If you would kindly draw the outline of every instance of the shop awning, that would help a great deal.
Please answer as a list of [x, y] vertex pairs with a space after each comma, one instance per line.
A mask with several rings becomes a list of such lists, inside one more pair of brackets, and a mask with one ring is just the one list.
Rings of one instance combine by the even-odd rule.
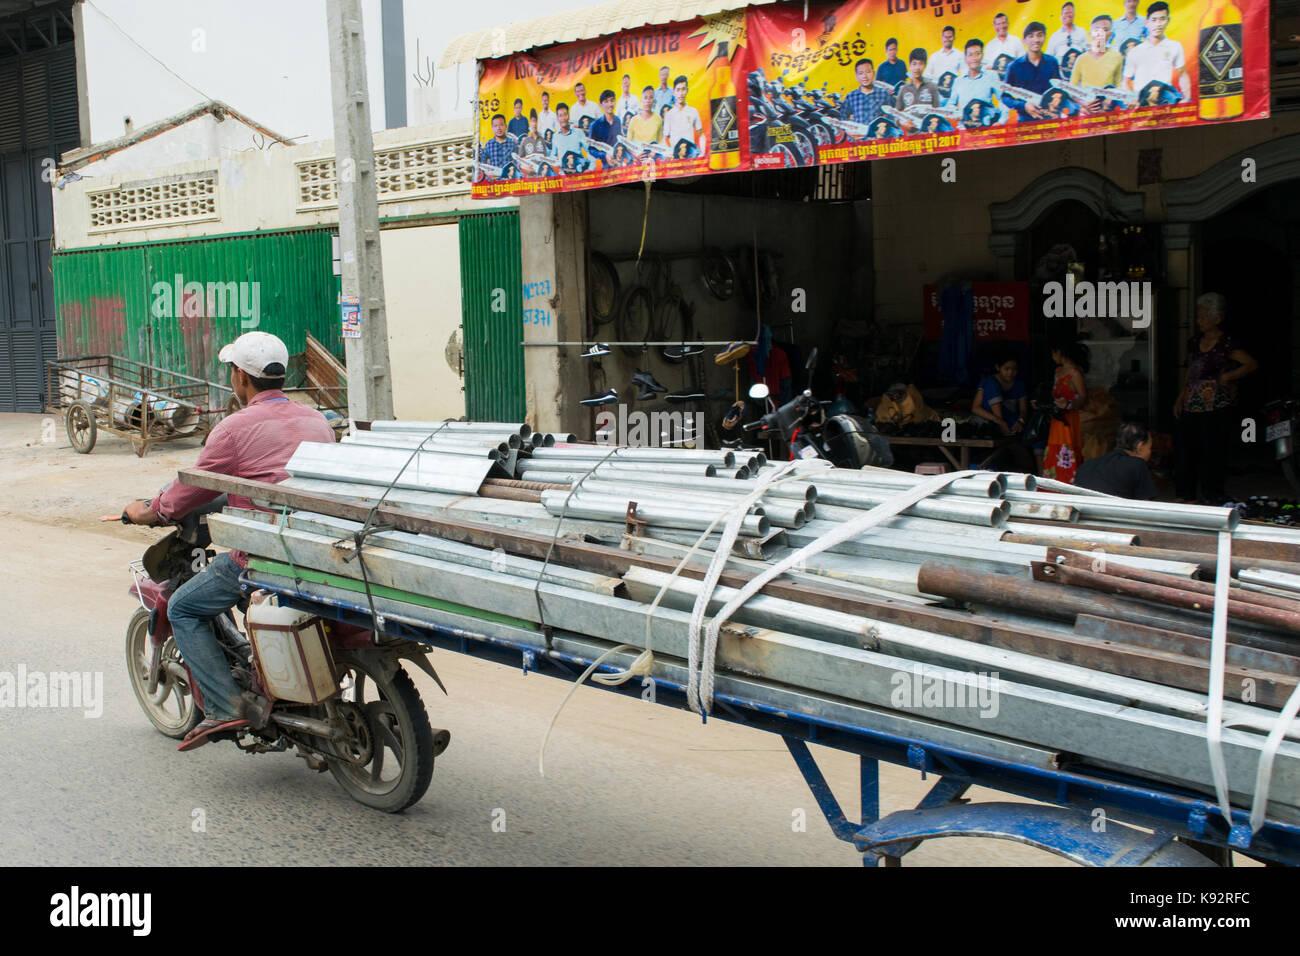
[[458, 36], [445, 48], [438, 66], [442, 69], [464, 62], [494, 58], [562, 42], [597, 38], [644, 26], [685, 21], [726, 11], [773, 3], [777, 0], [634, 0], [615, 0], [603, 4], [511, 24], [482, 29]]

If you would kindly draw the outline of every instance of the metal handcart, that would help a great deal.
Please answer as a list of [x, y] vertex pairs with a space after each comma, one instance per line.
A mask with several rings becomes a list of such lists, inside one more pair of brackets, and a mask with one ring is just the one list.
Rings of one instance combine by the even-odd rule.
[[231, 387], [115, 355], [92, 355], [47, 361], [47, 412], [62, 414], [69, 440], [77, 453], [88, 454], [94, 447], [101, 430], [130, 440], [137, 455], [143, 458], [154, 444], [194, 437], [204, 439], [218, 420], [238, 407]]

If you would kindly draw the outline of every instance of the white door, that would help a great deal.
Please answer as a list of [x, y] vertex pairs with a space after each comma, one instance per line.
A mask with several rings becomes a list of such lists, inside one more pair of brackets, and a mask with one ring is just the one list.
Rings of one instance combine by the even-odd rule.
[[381, 242], [395, 418], [411, 420], [439, 420], [465, 415], [465, 397], [460, 356], [461, 300], [458, 227], [454, 219], [444, 224], [382, 230]]

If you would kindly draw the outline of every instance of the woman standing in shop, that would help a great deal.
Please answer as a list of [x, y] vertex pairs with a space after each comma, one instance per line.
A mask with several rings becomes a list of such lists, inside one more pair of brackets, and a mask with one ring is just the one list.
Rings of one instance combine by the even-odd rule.
[[1176, 446], [1176, 492], [1178, 500], [1186, 502], [1196, 501], [1199, 483], [1199, 501], [1217, 505], [1225, 499], [1226, 464], [1233, 424], [1233, 407], [1237, 398], [1237, 381], [1256, 370], [1258, 363], [1221, 329], [1226, 313], [1226, 300], [1220, 293], [1206, 293], [1196, 300], [1198, 333], [1189, 344], [1187, 370], [1184, 386], [1174, 405], [1174, 414], [1178, 420]]
[[1044, 461], [1043, 476], [1072, 484], [1081, 461], [1082, 433], [1079, 410], [1086, 401], [1086, 388], [1084, 374], [1089, 366], [1089, 351], [1083, 344], [1070, 340], [1061, 342], [1052, 349], [1052, 357], [1056, 367], [1052, 397], [1059, 414], [1052, 418]]

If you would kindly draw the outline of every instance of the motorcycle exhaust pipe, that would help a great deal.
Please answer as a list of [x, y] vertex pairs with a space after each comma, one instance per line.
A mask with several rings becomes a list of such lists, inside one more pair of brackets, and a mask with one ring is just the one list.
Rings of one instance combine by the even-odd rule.
[[328, 722], [317, 719], [277, 713], [272, 713], [271, 718], [272, 722], [288, 729], [299, 731], [315, 736], [336, 740], [342, 739], [347, 735], [343, 729], [331, 726]]

